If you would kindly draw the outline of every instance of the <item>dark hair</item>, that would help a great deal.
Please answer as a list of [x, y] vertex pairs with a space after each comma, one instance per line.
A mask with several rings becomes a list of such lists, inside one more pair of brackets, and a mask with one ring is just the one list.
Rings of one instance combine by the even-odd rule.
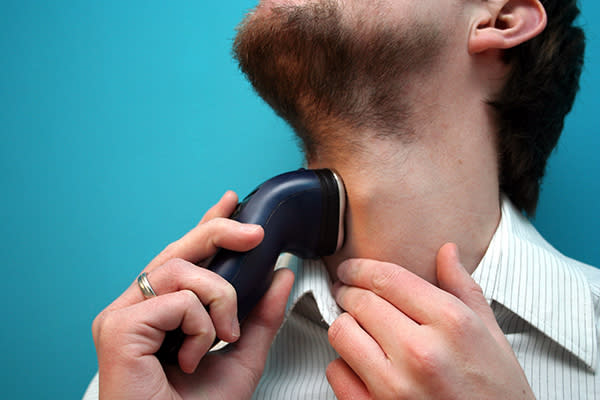
[[498, 134], [500, 188], [520, 210], [532, 216], [537, 206], [541, 181], [544, 175], [547, 159], [556, 145], [562, 131], [566, 114], [571, 110], [579, 84], [579, 79], [584, 60], [585, 38], [583, 30], [573, 24], [580, 11], [575, 0], [541, 0], [547, 14], [548, 20], [546, 29], [535, 38], [505, 52], [505, 60], [511, 64], [511, 71], [506, 84], [497, 97], [489, 101], [496, 111]]

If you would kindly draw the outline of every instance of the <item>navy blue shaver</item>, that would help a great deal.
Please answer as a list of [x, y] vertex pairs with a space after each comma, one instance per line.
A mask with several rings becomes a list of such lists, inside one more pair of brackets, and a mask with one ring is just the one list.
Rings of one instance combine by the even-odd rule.
[[238, 299], [238, 318], [242, 321], [261, 298], [270, 286], [273, 274], [273, 268], [280, 253], [288, 252], [303, 258], [315, 258], [332, 254], [341, 247], [344, 238], [343, 219], [345, 204], [345, 192], [343, 184], [339, 176], [329, 169], [311, 170], [301, 169], [276, 176], [263, 183], [241, 202], [231, 218], [240, 222], [258, 224], [264, 228], [265, 234], [263, 241], [255, 248], [247, 252], [241, 253], [221, 249], [216, 255], [207, 268], [222, 276], [233, 285], [236, 290]]
[[[207, 268], [224, 277], [236, 289], [238, 306], [238, 318], [242, 322], [269, 288], [273, 275], [273, 267], [281, 252], [288, 252], [303, 258], [315, 258], [332, 254], [342, 246], [344, 238], [344, 229], [343, 225], [346, 199], [344, 186], [340, 177], [330, 169], [307, 170], [301, 169], [273, 177], [256, 188], [240, 203], [230, 218], [245, 223], [260, 224], [264, 229], [265, 234], [261, 243], [252, 250], [245, 252], [236, 252], [223, 249], [219, 250]], [[157, 356], [162, 359], [167, 352], [167, 358], [172, 358], [176, 353], [184, 336], [179, 332], [177, 341], [168, 334]]]

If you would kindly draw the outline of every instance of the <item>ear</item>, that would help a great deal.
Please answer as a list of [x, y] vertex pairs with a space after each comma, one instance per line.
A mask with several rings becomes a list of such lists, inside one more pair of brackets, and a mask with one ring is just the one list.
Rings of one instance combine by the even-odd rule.
[[545, 9], [539, 0], [502, 0], [496, 3], [497, 7], [488, 7], [475, 22], [469, 36], [469, 53], [474, 54], [483, 52], [492, 49], [506, 49], [514, 47], [536, 36], [545, 28], [547, 21]]

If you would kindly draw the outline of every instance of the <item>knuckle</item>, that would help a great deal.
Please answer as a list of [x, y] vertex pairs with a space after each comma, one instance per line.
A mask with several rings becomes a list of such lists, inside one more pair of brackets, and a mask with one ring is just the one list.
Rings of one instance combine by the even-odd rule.
[[176, 258], [175, 257], [174, 255], [178, 253], [178, 250], [180, 246], [180, 241], [178, 240], [167, 245], [163, 250], [160, 255], [166, 259]]
[[99, 337], [103, 328], [104, 321], [105, 317], [105, 313], [101, 311], [101, 313], [97, 315], [94, 319], [92, 323], [92, 335], [94, 339], [95, 340], [99, 339]]
[[188, 262], [180, 258], [171, 258], [162, 266], [169, 276], [171, 278], [175, 277], [181, 274], [188, 266]]
[[211, 234], [217, 234], [223, 231], [227, 230], [227, 229], [230, 225], [230, 223], [228, 219], [221, 217], [216, 217], [206, 222], [205, 226], [209, 230]]
[[446, 360], [445, 351], [439, 346], [435, 345], [435, 342], [431, 341], [427, 342], [424, 341], [415, 343], [408, 347], [408, 353], [412, 366], [420, 377], [429, 380], [433, 382], [433, 379], [443, 375], [446, 368]]
[[221, 282], [223, 284], [213, 285], [213, 297], [215, 301], [222, 301], [237, 302], [237, 294], [234, 287], [230, 283], [223, 279]]
[[428, 378], [432, 378], [440, 375], [444, 369], [444, 363], [442, 354], [435, 347], [428, 345], [423, 345], [419, 346], [414, 346], [411, 350], [411, 356], [414, 366], [421, 376]]
[[484, 294], [482, 289], [480, 285], [471, 278], [469, 286], [467, 288], [467, 292], [470, 297], [484, 297]]
[[374, 290], [378, 292], [382, 292], [386, 291], [394, 286], [394, 284], [398, 278], [400, 272], [398, 268], [393, 268], [390, 264], [385, 264], [384, 263], [385, 267], [374, 269], [372, 274], [371, 281]]
[[207, 338], [212, 342], [216, 337], [216, 331], [214, 325], [208, 323], [204, 323], [204, 324], [199, 325], [196, 332], [196, 335], [200, 337]]
[[229, 220], [221, 217], [217, 217], [206, 222], [205, 226], [206, 228], [206, 237], [210, 244], [214, 247], [220, 247], [219, 245], [226, 234], [231, 232], [231, 224], [232, 220]]
[[182, 290], [178, 292], [177, 293], [180, 298], [180, 300], [186, 308], [188, 308], [196, 306], [200, 303], [200, 301], [194, 292], [186, 289], [187, 290]]
[[335, 346], [335, 344], [339, 343], [345, 331], [343, 327], [344, 323], [343, 324], [344, 314], [343, 314], [331, 324], [328, 330], [328, 338], [330, 343]]
[[476, 319], [474, 313], [464, 307], [461, 307], [458, 305], [446, 307], [445, 314], [445, 324], [451, 332], [459, 336], [463, 335], [465, 332], [469, 332], [476, 324]]
[[118, 327], [122, 325], [120, 321], [115, 317], [115, 312], [103, 311], [94, 319], [92, 326], [92, 330], [93, 336], [95, 343], [99, 345], [104, 342], [109, 338], [113, 337], [113, 334]]
[[363, 315], [370, 310], [373, 299], [374, 294], [372, 292], [365, 290], [356, 290], [351, 292], [347, 296], [347, 303], [348, 311], [353, 315]]

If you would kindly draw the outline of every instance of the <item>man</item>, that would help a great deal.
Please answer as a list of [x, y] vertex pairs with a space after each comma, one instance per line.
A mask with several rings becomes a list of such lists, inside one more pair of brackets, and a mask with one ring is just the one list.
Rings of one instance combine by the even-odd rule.
[[[259, 94], [294, 128], [302, 142], [309, 168], [333, 168], [343, 177], [347, 191], [346, 242], [339, 252], [323, 261], [303, 261], [287, 257], [279, 263], [297, 272], [293, 289], [290, 269], [278, 269], [272, 287], [239, 331], [234, 291], [222, 278], [196, 266], [221, 247], [242, 251], [256, 246], [262, 238], [262, 228], [227, 220], [238, 199], [229, 192], [208, 213], [196, 228], [162, 252], [127, 291], [97, 317], [93, 328], [99, 363], [99, 394], [105, 398], [334, 398], [348, 399], [445, 398], [600, 398], [597, 327], [600, 281], [598, 271], [563, 256], [546, 243], [518, 211], [534, 212], [547, 157], [555, 145], [577, 89], [583, 54], [583, 34], [571, 25], [578, 12], [574, 1], [496, 0], [264, 1], [242, 23], [234, 47], [236, 58]], [[155, 356], [166, 331], [180, 326], [187, 335], [176, 365], [161, 365]], [[216, 336], [233, 344], [224, 351], [207, 353]], [[284, 308], [291, 290], [290, 308], [284, 319]], [[95, 382], [87, 395], [94, 397]]]

